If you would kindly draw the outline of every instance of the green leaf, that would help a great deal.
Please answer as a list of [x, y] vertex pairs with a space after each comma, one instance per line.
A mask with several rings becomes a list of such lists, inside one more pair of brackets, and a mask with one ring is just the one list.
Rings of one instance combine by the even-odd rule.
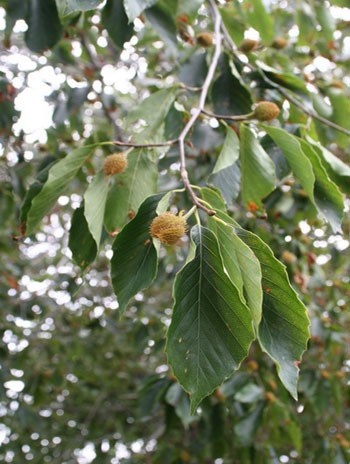
[[40, 53], [49, 48], [51, 48], [61, 39], [62, 30], [56, 5], [55, 0], [29, 0], [28, 13], [26, 19], [28, 24], [28, 28], [25, 34], [25, 40], [26, 44], [32, 51]]
[[142, 204], [133, 220], [129, 222], [117, 236], [113, 244], [113, 256], [111, 262], [111, 275], [113, 288], [117, 296], [119, 305], [119, 310], [122, 314], [130, 300], [136, 293], [148, 287], [154, 279], [157, 273], [157, 252], [150, 235], [149, 228], [152, 221], [156, 216], [156, 208], [163, 194], [159, 194], [148, 197]]
[[105, 209], [109, 186], [110, 177], [104, 175], [103, 171], [100, 171], [93, 179], [89, 185], [84, 195], [85, 211], [85, 216], [90, 232], [94, 239], [98, 248], [100, 244], [101, 237], [103, 226]]
[[158, 32], [160, 38], [169, 46], [173, 53], [177, 53], [177, 40], [176, 33], [177, 31], [175, 22], [173, 16], [172, 11], [169, 11], [168, 4], [165, 2], [160, 2], [158, 1], [156, 5], [150, 8], [145, 11], [145, 15], [147, 19], [151, 24], [154, 30]]
[[69, 241], [68, 245], [72, 253], [74, 261], [83, 269], [84, 269], [96, 259], [97, 249], [96, 243], [90, 232], [84, 213], [84, 205], [74, 211], [69, 236]]
[[303, 187], [309, 195], [310, 201], [314, 204], [321, 215], [328, 221], [335, 232], [341, 232], [341, 223], [344, 209], [342, 196], [337, 187], [328, 176], [320, 161], [317, 154], [308, 143], [292, 135], [281, 129], [269, 126], [263, 125], [264, 128], [282, 150], [288, 161], [292, 169], [294, 174], [300, 181]]
[[102, 11], [102, 20], [103, 24], [107, 31], [109, 35], [118, 47], [123, 48], [124, 43], [128, 41], [131, 37], [133, 33], [133, 24], [129, 24], [122, 0], [108, 0], [105, 6]]
[[179, 80], [188, 86], [197, 87], [201, 86], [203, 83], [207, 74], [208, 68], [207, 64], [206, 59], [207, 54], [202, 52], [191, 55], [190, 58], [180, 67], [179, 74]]
[[262, 126], [283, 152], [296, 178], [299, 179], [303, 187], [310, 197], [310, 201], [314, 203], [314, 191], [315, 177], [310, 160], [305, 155], [297, 138], [282, 129], [270, 126], [264, 125]]
[[192, 1], [184, 0], [177, 0], [177, 16], [179, 16], [183, 14], [191, 16], [196, 14], [201, 4], [204, 3], [204, 0], [190, 0]]
[[[260, 265], [258, 260], [250, 248], [239, 238], [230, 225], [226, 225], [212, 218], [208, 217], [208, 226], [217, 236], [224, 267], [231, 280], [239, 290], [242, 301], [245, 301], [251, 312], [256, 327], [258, 327], [261, 319], [263, 294], [261, 286], [262, 275]], [[226, 222], [227, 218], [227, 214], [218, 211], [216, 216]]]
[[113, 233], [117, 230], [120, 230], [125, 224], [128, 214], [133, 215], [138, 209], [141, 203], [149, 196], [153, 194], [157, 191], [157, 184], [158, 172], [156, 164], [150, 158], [149, 153], [152, 150], [141, 149], [131, 151], [128, 155], [128, 164], [127, 169], [116, 177], [115, 184], [110, 190], [108, 195], [105, 213], [105, 226], [108, 232]]
[[237, 235], [232, 227], [235, 222], [221, 209], [217, 199], [217, 193], [207, 188], [201, 188], [201, 194], [204, 200], [207, 201], [216, 212], [215, 216], [218, 220], [208, 216], [208, 227], [214, 232], [217, 237], [225, 271], [239, 291], [241, 299], [246, 303], [250, 310], [257, 329], [260, 322], [262, 313], [262, 302], [263, 296], [261, 284], [262, 275], [260, 265], [258, 260], [252, 251]]
[[265, 406], [265, 402], [259, 402], [255, 408], [247, 414], [235, 424], [234, 429], [235, 436], [237, 437], [238, 444], [242, 446], [249, 446], [254, 442], [255, 434], [257, 430], [261, 424], [262, 418], [262, 414]]
[[264, 6], [262, 0], [246, 0], [247, 13], [247, 17], [249, 24], [259, 32], [263, 42], [267, 45], [271, 43], [274, 37], [274, 24], [272, 15], [267, 13]]
[[39, 172], [34, 182], [30, 186], [27, 191], [21, 208], [20, 215], [20, 221], [23, 226], [25, 226], [27, 219], [27, 215], [31, 208], [33, 199], [40, 193], [44, 185], [48, 178], [50, 168], [52, 167], [53, 163], [51, 163]]
[[196, 226], [192, 230], [191, 236], [196, 246], [196, 253], [194, 259], [185, 265], [183, 269], [176, 276], [174, 287], [174, 297], [175, 301], [172, 320], [168, 332], [166, 350], [169, 362], [179, 382], [191, 396], [191, 413], [194, 413], [200, 402], [227, 379], [239, 365], [247, 354], [250, 345], [254, 337], [254, 333], [249, 309], [241, 302], [238, 291], [224, 272], [217, 241], [214, 233], [204, 227]]
[[236, 233], [252, 250], [260, 262], [262, 273], [263, 301], [262, 319], [259, 328], [259, 341], [262, 348], [276, 364], [278, 374], [283, 384], [293, 397], [297, 400], [298, 365], [306, 348], [309, 337], [309, 322], [305, 307], [290, 284], [285, 266], [275, 258], [270, 247], [254, 234], [236, 227]]
[[220, 13], [225, 26], [234, 43], [239, 45], [244, 39], [245, 24], [241, 21], [233, 4], [233, 2], [229, 2], [226, 6], [220, 9]]
[[95, 9], [97, 7], [102, 3], [102, 0], [66, 0], [66, 7], [64, 11], [64, 15], [67, 15], [75, 11], [83, 11]]
[[252, 202], [261, 207], [262, 203], [261, 200], [271, 193], [275, 187], [276, 176], [274, 163], [262, 147], [251, 129], [244, 125], [241, 125], [241, 150], [240, 154], [241, 158], [242, 190], [242, 197], [244, 205], [247, 206]]
[[344, 193], [350, 194], [350, 167], [347, 165], [335, 155], [320, 144], [309, 137], [307, 137], [307, 141], [312, 144], [313, 148], [318, 154], [320, 158], [322, 163], [326, 169], [329, 176], [339, 187]]
[[190, 402], [187, 395], [178, 383], [173, 383], [168, 390], [165, 398], [166, 398], [167, 403], [173, 406], [175, 410], [176, 414], [180, 419], [186, 430], [192, 422], [197, 419], [196, 416], [191, 415], [190, 408]]
[[134, 19], [140, 15], [146, 8], [148, 8], [157, 2], [159, 0], [124, 0], [124, 4], [125, 10], [130, 22], [134, 21]]
[[27, 234], [32, 234], [42, 219], [50, 210], [54, 205], [59, 196], [66, 191], [67, 187], [74, 178], [81, 167], [91, 153], [94, 147], [86, 146], [77, 149], [73, 151], [63, 159], [58, 162], [50, 169], [47, 181], [38, 195], [33, 200], [27, 216]]
[[316, 17], [322, 28], [322, 32], [321, 33], [324, 38], [329, 42], [333, 41], [333, 34], [335, 30], [335, 20], [328, 5], [322, 1], [315, 5]]
[[166, 117], [174, 101], [176, 95], [177, 89], [173, 87], [174, 88], [162, 89], [152, 94], [129, 112], [126, 122], [128, 126], [129, 126], [139, 120], [143, 120], [147, 123], [147, 127], [139, 134], [134, 138], [137, 140], [141, 140], [141, 142], [152, 141], [153, 137], [159, 133], [159, 129], [163, 124]]
[[344, 199], [337, 186], [328, 176], [326, 169], [323, 166], [317, 153], [309, 143], [304, 140], [299, 139], [302, 149], [312, 164], [315, 176], [314, 196], [317, 208], [321, 215], [328, 221], [332, 228], [334, 233], [342, 233], [341, 225], [342, 223], [344, 211]]
[[234, 395], [234, 399], [242, 403], [252, 403], [257, 401], [263, 399], [264, 395], [264, 390], [260, 387], [257, 385], [253, 383], [249, 383], [245, 385]]
[[218, 188], [222, 193], [227, 204], [231, 204], [232, 200], [238, 196], [240, 185], [240, 170], [236, 163], [239, 158], [239, 140], [235, 132], [231, 127], [227, 127], [226, 138], [224, 144], [213, 171], [208, 180], [208, 183]]
[[6, 9], [6, 22], [5, 37], [9, 37], [15, 24], [18, 19], [25, 19], [27, 15], [28, 7], [28, 2], [21, 0], [7, 0]]
[[[224, 54], [221, 58], [220, 64], [221, 72], [220, 76], [216, 80], [213, 85], [211, 95], [214, 106], [214, 113], [228, 115], [236, 115], [247, 114], [251, 112], [252, 103], [253, 103], [250, 92], [248, 90], [243, 84], [239, 77], [236, 75], [237, 71], [233, 68], [231, 67], [228, 57]], [[235, 76], [233, 73], [233, 69], [235, 70]]]
[[[348, 96], [342, 90], [334, 88], [330, 88], [328, 92], [328, 96], [331, 102], [333, 110], [332, 116], [331, 120], [335, 123], [344, 128], [350, 131], [350, 104]], [[341, 148], [345, 149], [349, 146], [350, 139], [349, 135], [336, 131], [335, 133], [337, 142]]]

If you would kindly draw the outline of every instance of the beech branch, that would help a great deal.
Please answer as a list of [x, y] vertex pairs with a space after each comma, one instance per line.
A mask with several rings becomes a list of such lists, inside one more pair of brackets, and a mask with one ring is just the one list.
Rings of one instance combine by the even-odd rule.
[[[319, 115], [314, 111], [309, 109], [296, 98], [293, 96], [285, 89], [270, 79], [262, 72], [260, 74], [263, 79], [266, 83], [270, 85], [274, 88], [282, 95], [296, 106], [303, 112], [309, 116], [330, 127], [349, 136], [350, 136], [350, 131], [327, 119]], [[234, 42], [230, 36], [226, 27], [222, 21], [221, 24], [221, 29], [225, 39], [232, 51], [238, 59], [253, 72], [259, 71], [252, 64], [243, 62], [237, 53], [237, 48]], [[216, 5], [214, 3], [213, 7], [218, 15], [221, 15]]]
[[204, 206], [199, 200], [191, 186], [186, 166], [185, 141], [187, 136], [200, 115], [204, 110], [205, 105], [210, 85], [213, 79], [221, 52], [222, 36], [220, 31], [221, 23], [221, 17], [215, 7], [215, 4], [213, 0], [208, 0], [214, 14], [214, 23], [215, 47], [212, 59], [204, 82], [201, 88], [192, 88], [189, 90], [201, 90], [198, 106], [192, 110], [192, 115], [177, 138], [163, 142], [157, 143], [151, 143], [139, 144], [128, 142], [114, 141], [113, 144], [120, 146], [139, 148], [145, 148], [169, 146], [176, 144], [179, 144], [180, 160], [180, 172], [183, 184], [193, 203], [197, 208], [201, 209], [206, 213], [211, 216], [215, 215], [215, 211]]

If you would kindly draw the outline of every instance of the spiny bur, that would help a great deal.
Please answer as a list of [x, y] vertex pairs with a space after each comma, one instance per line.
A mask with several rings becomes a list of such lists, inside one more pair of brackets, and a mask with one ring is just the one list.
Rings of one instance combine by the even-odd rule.
[[115, 153], [106, 157], [103, 164], [103, 170], [105, 175], [113, 175], [118, 174], [122, 172], [126, 169], [127, 165], [127, 159], [124, 153]]
[[288, 44], [288, 40], [286, 38], [282, 37], [276, 37], [273, 41], [271, 45], [274, 48], [278, 50], [284, 49]]
[[152, 237], [157, 238], [163, 243], [167, 245], [174, 245], [179, 239], [185, 235], [187, 227], [186, 221], [181, 214], [178, 216], [170, 212], [165, 212], [156, 217], [152, 222], [150, 228], [150, 233]]
[[239, 49], [241, 51], [245, 53], [253, 51], [257, 48], [258, 44], [259, 44], [257, 40], [249, 39], [244, 39], [241, 43]]
[[212, 45], [213, 43], [213, 36], [211, 33], [207, 32], [202, 32], [197, 35], [196, 38], [198, 44], [204, 47], [208, 47]]
[[257, 105], [254, 110], [254, 112], [253, 117], [259, 120], [260, 121], [270, 121], [276, 118], [279, 114], [280, 110], [277, 105], [271, 102], [267, 101], [262, 101], [257, 104]]

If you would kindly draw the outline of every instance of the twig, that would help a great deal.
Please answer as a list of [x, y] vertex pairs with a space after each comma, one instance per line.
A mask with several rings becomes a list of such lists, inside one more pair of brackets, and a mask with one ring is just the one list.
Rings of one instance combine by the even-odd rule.
[[192, 115], [179, 136], [178, 140], [180, 155], [180, 171], [183, 183], [193, 202], [199, 209], [201, 209], [211, 216], [215, 215], [215, 211], [207, 208], [200, 203], [190, 184], [188, 174], [186, 167], [185, 144], [185, 139], [191, 129], [200, 115], [204, 108], [210, 84], [212, 82], [219, 58], [221, 51], [222, 38], [220, 30], [221, 22], [221, 17], [216, 8], [213, 0], [208, 0], [213, 10], [215, 19], [215, 48], [212, 60], [209, 67], [208, 72], [204, 81], [200, 95], [198, 107], [194, 109]]
[[[268, 78], [264, 72], [261, 72], [260, 74], [265, 82], [270, 85], [274, 88], [282, 95], [296, 106], [307, 115], [332, 128], [349, 136], [350, 136], [350, 131], [327, 119], [319, 115], [315, 112], [307, 108], [297, 99], [293, 96], [289, 94], [289, 92]], [[226, 41], [229, 45], [232, 51], [239, 60], [253, 72], [259, 71], [250, 63], [243, 62], [237, 53], [237, 48], [234, 42], [230, 36], [223, 22], [222, 21], [221, 27], [224, 37]], [[216, 5], [214, 3], [213, 9], [214, 7], [218, 15], [221, 15]]]
[[221, 115], [209, 112], [205, 110], [202, 110], [202, 113], [210, 117], [212, 117], [218, 119], [228, 120], [235, 121], [243, 121], [251, 119], [254, 113], [252, 112], [248, 114], [242, 115]]
[[[90, 44], [88, 44], [84, 35], [81, 35], [81, 42], [84, 49], [95, 72], [100, 74], [101, 70], [101, 67], [96, 57], [91, 48]], [[121, 131], [119, 127], [116, 123], [102, 97], [101, 96], [100, 100], [102, 107], [102, 109], [106, 117], [114, 127], [115, 134], [117, 138], [122, 138]]]
[[150, 143], [140, 144], [129, 142], [113, 141], [112, 144], [119, 146], [131, 147], [138, 148], [148, 148], [157, 147], [170, 146], [176, 144], [178, 141], [178, 139], [174, 139], [166, 141], [157, 143]]

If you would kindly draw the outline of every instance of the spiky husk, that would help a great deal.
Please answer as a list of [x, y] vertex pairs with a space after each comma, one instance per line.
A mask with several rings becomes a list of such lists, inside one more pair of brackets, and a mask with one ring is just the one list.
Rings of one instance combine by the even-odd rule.
[[150, 233], [152, 237], [157, 238], [163, 243], [167, 245], [174, 245], [179, 239], [185, 235], [187, 227], [186, 220], [182, 217], [174, 214], [170, 212], [165, 212], [156, 217], [152, 222], [150, 228]]
[[258, 119], [260, 121], [269, 121], [275, 119], [278, 115], [280, 111], [280, 110], [277, 105], [271, 102], [265, 101], [263, 101], [258, 103], [254, 110], [254, 118]]
[[202, 32], [204, 33], [199, 33], [196, 37], [197, 43], [202, 46], [204, 47], [208, 47], [212, 45], [213, 43], [213, 36], [211, 33], [207, 32]]
[[118, 174], [122, 172], [126, 169], [127, 165], [127, 160], [126, 156], [122, 153], [115, 153], [106, 157], [105, 161], [104, 159], [103, 170], [105, 175], [113, 175]]

